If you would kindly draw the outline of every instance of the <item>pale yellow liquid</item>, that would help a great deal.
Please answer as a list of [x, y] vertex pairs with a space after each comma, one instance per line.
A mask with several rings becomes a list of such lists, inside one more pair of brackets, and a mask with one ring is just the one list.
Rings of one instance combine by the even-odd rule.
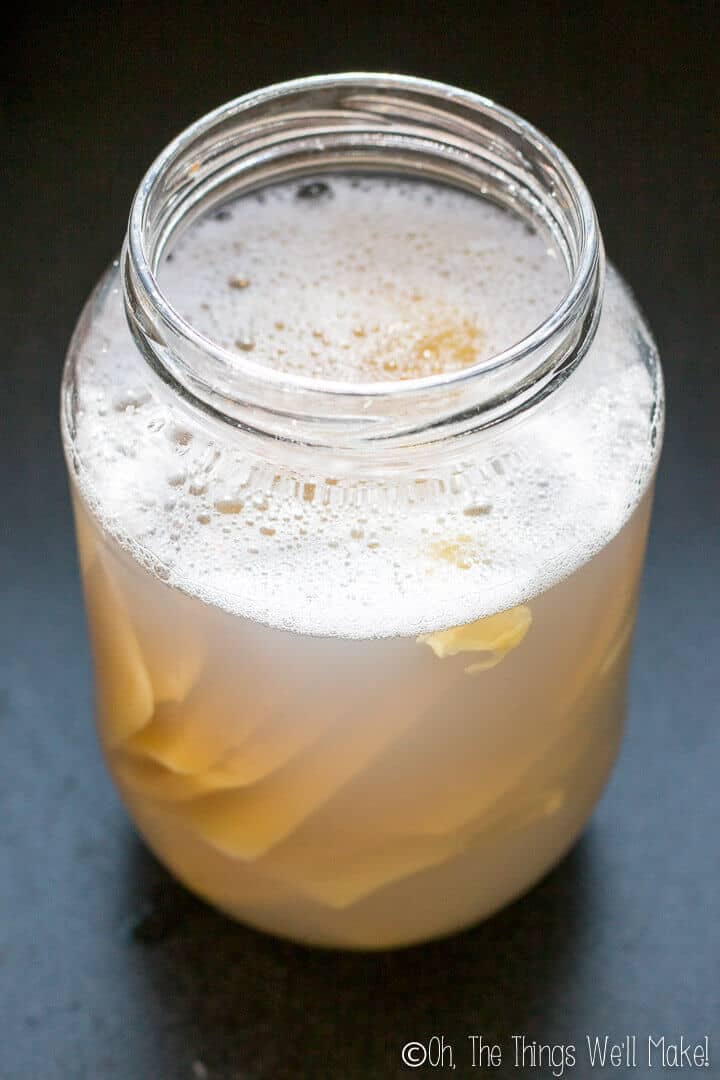
[[232, 915], [263, 929], [319, 944], [378, 948], [445, 933], [489, 914], [536, 880], [571, 845], [605, 783], [621, 737], [625, 679], [650, 500], [648, 495], [618, 536], [573, 575], [511, 613], [508, 625], [530, 623], [520, 641], [499, 658], [486, 648], [439, 657], [426, 641], [407, 638], [360, 640], [314, 637], [273, 629], [205, 604], [159, 582], [98, 529], [78, 498], [76, 504], [85, 591], [97, 678], [100, 736], [113, 777], [148, 843], [185, 884]]

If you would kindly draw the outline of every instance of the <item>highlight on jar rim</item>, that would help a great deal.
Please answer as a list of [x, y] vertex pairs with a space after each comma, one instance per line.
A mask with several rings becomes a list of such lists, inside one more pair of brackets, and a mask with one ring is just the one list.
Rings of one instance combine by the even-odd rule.
[[123, 251], [93, 291], [71, 341], [63, 380], [62, 423], [95, 671], [98, 733], [110, 774], [144, 840], [181, 882], [232, 917], [265, 931], [316, 945], [368, 949], [405, 945], [454, 932], [492, 914], [536, 883], [574, 845], [605, 785], [622, 737], [626, 677], [663, 423], [663, 387], [656, 347], [629, 290], [605, 256], [592, 198], [566, 156], [524, 119], [468, 91], [406, 76], [352, 73], [295, 80], [249, 94], [196, 121], [161, 153], [138, 186]]

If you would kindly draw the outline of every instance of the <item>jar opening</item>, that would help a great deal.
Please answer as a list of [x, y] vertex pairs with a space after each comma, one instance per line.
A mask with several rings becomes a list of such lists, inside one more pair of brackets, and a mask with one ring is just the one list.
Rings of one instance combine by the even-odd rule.
[[[302, 79], [270, 87], [226, 104], [188, 128], [156, 160], [141, 183], [132, 208], [122, 262], [126, 312], [134, 338], [155, 372], [193, 406], [246, 432], [298, 446], [325, 447], [341, 457], [392, 449], [404, 452], [462, 439], [521, 413], [549, 395], [579, 363], [593, 339], [600, 312], [604, 263], [601, 239], [591, 198], [573, 166], [551, 142], [516, 115], [477, 95], [426, 80], [394, 75], [346, 74]], [[274, 183], [323, 172], [404, 174], [459, 188], [495, 203], [547, 232], [568, 270], [568, 289], [556, 308], [529, 334], [501, 352], [458, 370], [397, 381], [347, 383], [281, 371], [238, 356], [202, 334], [180, 315], [158, 284], [157, 273], [164, 252], [184, 228], [230, 199]]]

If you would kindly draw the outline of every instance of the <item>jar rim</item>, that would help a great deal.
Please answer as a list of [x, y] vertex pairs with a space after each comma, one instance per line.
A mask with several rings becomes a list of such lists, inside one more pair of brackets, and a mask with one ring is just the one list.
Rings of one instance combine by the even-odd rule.
[[[476, 93], [414, 76], [353, 72], [289, 80], [243, 95], [211, 111], [184, 130], [159, 154], [144, 176], [133, 201], [122, 258], [126, 313], [134, 338], [156, 373], [195, 406], [240, 428], [285, 441], [349, 451], [372, 442], [407, 447], [476, 432], [527, 409], [559, 386], [584, 356], [593, 339], [600, 314], [604, 268], [602, 240], [591, 195], [571, 162], [551, 140], [515, 113]], [[417, 175], [433, 153], [446, 155], [442, 167], [466, 178], [474, 168], [480, 183], [484, 166], [499, 187], [482, 195], [511, 205], [512, 185], [518, 188], [514, 210], [545, 214], [567, 261], [569, 278], [565, 294], [550, 313], [524, 337], [492, 356], [458, 370], [402, 380], [348, 382], [281, 371], [236, 354], [201, 333], [181, 316], [160, 288], [156, 275], [160, 257], [180, 222], [228, 199], [227, 185], [254, 178], [257, 187], [277, 181], [277, 169], [292, 169], [295, 176], [321, 171], [308, 153], [301, 168], [292, 147], [309, 140], [326, 170], [332, 139], [357, 161], [383, 157], [378, 134], [388, 136], [393, 153], [418, 154]], [[402, 128], [402, 136], [393, 136], [392, 123]], [[390, 159], [380, 171], [396, 171]], [[364, 142], [358, 142], [358, 125], [364, 128]]]

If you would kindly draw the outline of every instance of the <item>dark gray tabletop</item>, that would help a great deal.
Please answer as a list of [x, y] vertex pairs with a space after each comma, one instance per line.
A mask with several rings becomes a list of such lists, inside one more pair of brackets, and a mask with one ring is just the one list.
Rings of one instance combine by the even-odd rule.
[[[392, 5], [392, 14], [373, 6], [248, 4], [99, 4], [52, 7], [27, 4], [14, 15], [5, 41], [0, 254], [3, 260], [0, 455], [4, 510], [0, 527], [0, 1062], [1, 1080], [390, 1079], [413, 1073], [400, 1062], [403, 1044], [439, 1036], [454, 1050], [455, 1076], [473, 1076], [470, 1035], [501, 1045], [504, 1060], [493, 1076], [552, 1076], [552, 1068], [515, 1068], [513, 1034], [543, 1044], [576, 1044], [577, 1063], [565, 1076], [645, 1075], [647, 1037], [709, 1042], [711, 1064], [700, 1075], [720, 1075], [720, 532], [718, 527], [719, 139], [713, 5]], [[64, 349], [82, 301], [120, 243], [132, 193], [148, 162], [172, 135], [205, 110], [250, 88], [299, 74], [342, 69], [388, 69], [428, 75], [480, 90], [533, 120], [570, 153], [595, 197], [610, 255], [635, 288], [659, 340], [667, 375], [669, 424], [659, 479], [632, 671], [629, 728], [619, 766], [589, 829], [572, 854], [532, 893], [486, 924], [453, 939], [393, 954], [347, 955], [295, 948], [232, 924], [177, 886], [136, 839], [101, 765], [92, 725], [91, 678], [57, 421], [58, 384]], [[586, 1035], [638, 1035], [638, 1068], [590, 1069], [584, 1042]], [[676, 1075], [656, 1059], [652, 1075]], [[444, 1073], [427, 1065], [416, 1074]]]

